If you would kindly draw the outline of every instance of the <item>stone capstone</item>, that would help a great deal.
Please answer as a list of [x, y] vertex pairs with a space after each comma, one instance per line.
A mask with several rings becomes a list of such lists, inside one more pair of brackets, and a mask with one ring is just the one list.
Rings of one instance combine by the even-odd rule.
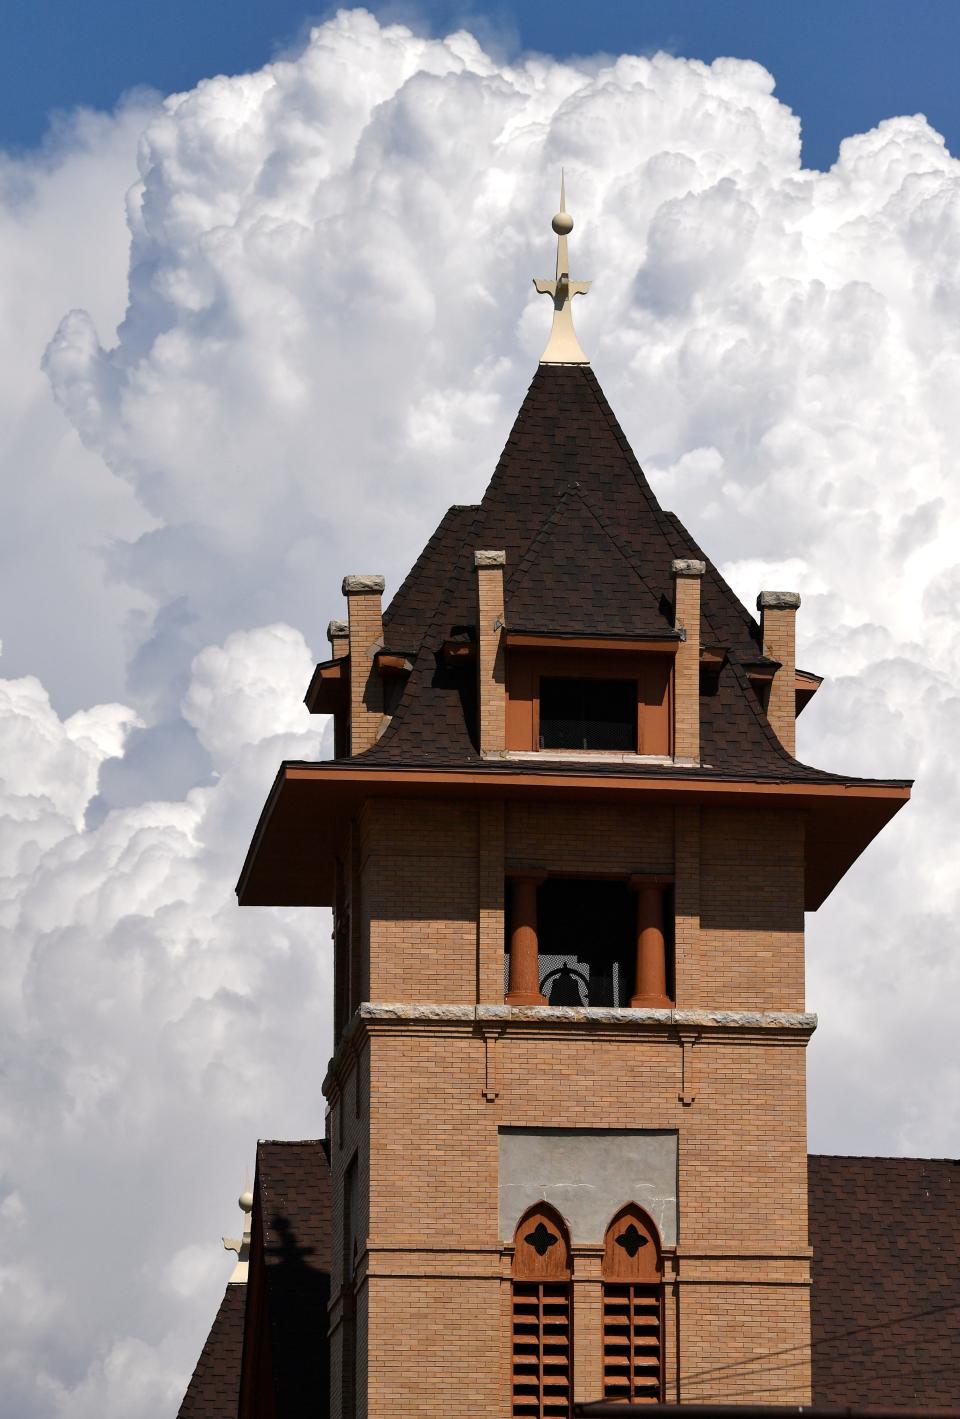
[[346, 596], [355, 594], [376, 593], [382, 593], [385, 586], [385, 579], [382, 575], [374, 574], [356, 574], [343, 577], [342, 594]]
[[757, 598], [757, 610], [771, 609], [780, 610], [797, 610], [802, 602], [799, 593], [788, 591], [777, 591], [769, 590], [760, 592]]

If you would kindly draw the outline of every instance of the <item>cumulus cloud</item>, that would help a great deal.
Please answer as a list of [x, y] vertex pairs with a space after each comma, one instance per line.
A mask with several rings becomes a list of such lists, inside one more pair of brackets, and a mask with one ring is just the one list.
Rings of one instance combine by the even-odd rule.
[[749, 606], [762, 584], [800, 589], [800, 663], [828, 677], [800, 724], [801, 755], [828, 768], [918, 777], [918, 794], [810, 924], [809, 1002], [823, 1019], [810, 1051], [812, 1146], [878, 1152], [958, 1153], [960, 1127], [949, 1002], [957, 996], [954, 746], [958, 730], [957, 503], [953, 486], [960, 436], [960, 166], [922, 116], [895, 117], [845, 142], [830, 173], [801, 169], [798, 123], [759, 64], [668, 57], [497, 62], [466, 32], [432, 41], [351, 10], [315, 30], [301, 55], [158, 102], [138, 99], [112, 117], [82, 115], [41, 155], [0, 166], [0, 236], [22, 339], [0, 330], [9, 467], [3, 683], [0, 687], [0, 921], [11, 966], [2, 985], [12, 1066], [1, 1121], [9, 1164], [0, 1181], [0, 1315], [11, 1349], [3, 1378], [18, 1415], [173, 1413], [227, 1269], [215, 1251], [257, 1134], [317, 1134], [328, 1026], [328, 922], [317, 912], [236, 911], [231, 892], [259, 806], [281, 757], [316, 757], [325, 744], [300, 704], [321, 627], [338, 608], [341, 574], [375, 566], [397, 582], [447, 504], [480, 496], [544, 341], [549, 313], [529, 286], [553, 261], [549, 225], [561, 162], [574, 217], [573, 273], [596, 281], [576, 312], [580, 337], [658, 493], [720, 562]]
[[[285, 626], [273, 626], [232, 636], [198, 655], [185, 699], [186, 711], [223, 763], [219, 779], [174, 802], [157, 799], [110, 812], [95, 829], [84, 829], [84, 811], [96, 791], [98, 766], [119, 753], [136, 717], [122, 706], [105, 705], [60, 720], [37, 681], [0, 681], [0, 762], [11, 770], [0, 781], [0, 935], [3, 941], [5, 1030], [9, 1088], [0, 1115], [6, 1175], [0, 1178], [0, 1220], [6, 1269], [0, 1280], [0, 1311], [7, 1341], [0, 1368], [12, 1413], [153, 1415], [173, 1411], [187, 1358], [224, 1273], [212, 1248], [197, 1256], [198, 1217], [210, 1232], [209, 1166], [220, 1178], [222, 1226], [231, 1230], [229, 1178], [251, 1154], [258, 1133], [318, 1131], [316, 1087], [324, 1066], [329, 984], [323, 913], [237, 911], [232, 889], [255, 813], [282, 757], [315, 757], [323, 751], [319, 724], [294, 714], [311, 660], [302, 636]], [[287, 1023], [293, 1000], [310, 1028], [290, 1030]]]

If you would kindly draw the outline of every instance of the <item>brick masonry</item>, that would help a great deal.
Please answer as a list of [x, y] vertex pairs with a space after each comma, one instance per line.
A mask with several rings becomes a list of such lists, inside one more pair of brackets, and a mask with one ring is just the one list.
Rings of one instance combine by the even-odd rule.
[[383, 636], [382, 605], [383, 578], [378, 576], [344, 577], [343, 590], [348, 602], [348, 631], [350, 662], [350, 753], [357, 754], [375, 745], [384, 720], [382, 682], [374, 667], [374, 653], [382, 646]]
[[796, 674], [796, 614], [800, 604], [799, 594], [786, 592], [761, 592], [757, 602], [761, 615], [761, 638], [765, 654], [781, 664], [774, 674], [769, 693], [767, 716], [771, 726], [786, 750], [793, 756], [796, 750]]
[[[809, 1301], [804, 1048], [814, 1023], [803, 1011], [802, 819], [787, 811], [536, 807], [528, 801], [477, 805], [378, 800], [368, 802], [357, 825], [354, 946], [371, 1005], [354, 1013], [327, 1078], [335, 1207], [331, 1321], [334, 1415], [344, 1414], [345, 1342], [355, 1345], [358, 1416], [509, 1415], [511, 1239], [499, 1236], [499, 1128], [670, 1129], [679, 1137], [679, 1242], [667, 1259], [666, 1355], [669, 1399], [801, 1403], [809, 1400]], [[676, 908], [676, 1011], [513, 1010], [503, 1005], [504, 877], [515, 858], [560, 872], [672, 875]], [[573, 1234], [575, 1395], [595, 1399], [601, 1392], [601, 1248]], [[345, 1288], [343, 1187], [353, 1157], [358, 1170], [356, 1277]]]
[[675, 596], [674, 626], [686, 636], [678, 647], [674, 675], [674, 755], [681, 760], [700, 762], [701, 752], [699, 681], [700, 677], [701, 613], [700, 587], [705, 568], [704, 562], [686, 559], [673, 561]]

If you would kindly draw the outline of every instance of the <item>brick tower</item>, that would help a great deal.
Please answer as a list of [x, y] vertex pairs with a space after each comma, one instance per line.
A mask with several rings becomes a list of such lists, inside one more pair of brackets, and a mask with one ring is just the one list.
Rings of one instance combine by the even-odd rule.
[[554, 304], [552, 335], [482, 502], [450, 508], [385, 612], [380, 576], [346, 576], [347, 620], [330, 622], [331, 658], [318, 666], [306, 697], [311, 710], [335, 715], [336, 758], [324, 763], [284, 763], [261, 818], [238, 889], [241, 903], [334, 907], [335, 1051], [327, 1077], [334, 1228], [330, 1313], [331, 1413], [339, 1419], [565, 1418], [575, 1398], [800, 1403], [811, 1398], [804, 1050], [816, 1023], [804, 1006], [804, 921], [908, 796], [907, 784], [854, 779], [809, 768], [795, 759], [795, 718], [820, 681], [795, 667], [796, 594], [764, 590], [755, 622], [675, 517], [659, 507], [574, 336], [567, 242], [572, 223], [560, 203], [556, 278], [536, 283]]

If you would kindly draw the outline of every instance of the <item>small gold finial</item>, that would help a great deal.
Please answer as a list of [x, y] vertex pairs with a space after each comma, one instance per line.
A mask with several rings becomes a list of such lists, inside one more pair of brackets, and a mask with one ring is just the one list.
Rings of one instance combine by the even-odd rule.
[[533, 278], [537, 293], [549, 295], [553, 299], [554, 313], [550, 337], [541, 359], [540, 363], [588, 364], [589, 360], [582, 350], [575, 334], [572, 316], [572, 300], [575, 295], [588, 293], [592, 282], [570, 281], [567, 238], [573, 227], [573, 220], [565, 208], [565, 179], [562, 171], [561, 178], [560, 209], [552, 218], [552, 227], [557, 236], [556, 276], [554, 280]]

